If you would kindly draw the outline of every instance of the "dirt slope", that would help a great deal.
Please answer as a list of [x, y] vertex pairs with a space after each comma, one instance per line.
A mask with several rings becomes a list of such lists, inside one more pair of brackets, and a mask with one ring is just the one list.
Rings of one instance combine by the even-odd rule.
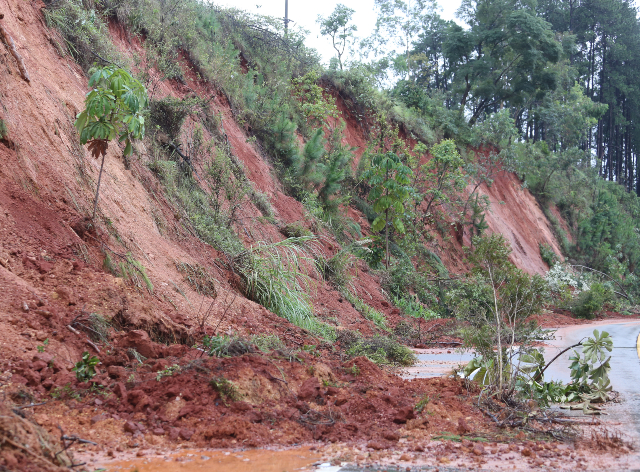
[[[15, 60], [5, 45], [0, 43], [0, 116], [9, 130], [0, 144], [0, 361], [2, 373], [0, 391], [17, 395], [50, 395], [70, 384], [79, 387], [69, 371], [84, 350], [102, 356], [101, 381], [104, 388], [127, 383], [117, 368], [107, 374], [106, 368], [138, 365], [127, 353], [128, 348], [144, 349], [150, 360], [167, 358], [173, 362], [181, 356], [195, 358], [197, 352], [188, 348], [193, 342], [194, 329], [205, 311], [213, 314], [210, 324], [219, 324], [217, 332], [276, 333], [292, 346], [318, 342], [256, 303], [236, 294], [232, 274], [213, 262], [221, 254], [195, 237], [187, 222], [167, 202], [156, 176], [149, 170], [150, 150], [143, 144], [127, 170], [118, 145], [109, 146], [99, 199], [100, 219], [96, 229], [84, 218], [91, 213], [99, 165], [79, 143], [73, 123], [87, 93], [87, 79], [80, 67], [54, 47], [58, 34], [45, 27], [41, 2], [0, 0], [1, 21], [15, 42], [30, 75], [30, 84], [21, 78]], [[156, 96], [184, 97], [193, 94], [210, 99], [210, 112], [220, 115], [233, 154], [242, 164], [255, 190], [268, 196], [277, 225], [260, 220], [261, 211], [247, 199], [241, 211], [248, 222], [240, 232], [248, 246], [260, 240], [277, 241], [284, 238], [277, 227], [297, 221], [308, 224], [302, 204], [283, 194], [269, 163], [249, 139], [244, 129], [236, 122], [224, 98], [185, 67], [186, 85], [173, 81], [158, 83]], [[558, 248], [545, 217], [527, 190], [522, 190], [514, 174], [503, 174], [486, 192], [493, 206], [486, 218], [492, 230], [502, 233], [512, 243], [515, 264], [532, 273], [546, 270], [537, 248], [539, 241]], [[323, 319], [335, 319], [344, 326], [370, 334], [375, 328], [335, 290], [319, 279], [314, 294], [316, 314]], [[144, 265], [154, 290], [115, 278], [103, 269], [105, 247], [122, 256], [129, 254]], [[68, 325], [95, 312], [134, 334], [133, 338], [122, 331], [105, 354], [84, 332]], [[400, 320], [399, 312], [385, 300], [376, 277], [361, 266], [355, 288], [367, 303], [386, 315], [392, 327]], [[175, 266], [179, 261], [204, 267], [216, 280], [217, 298], [201, 295], [192, 288]], [[129, 37], [117, 24], [109, 25], [115, 45], [125, 54], [145, 54], [138, 40]], [[145, 408], [136, 401], [127, 403], [121, 399], [132, 386], [127, 384], [111, 411], [123, 411], [115, 421], [119, 427]], [[339, 102], [347, 120], [347, 143], [362, 149], [365, 144], [362, 129]], [[455, 272], [460, 269], [461, 249], [454, 241], [441, 255]], [[328, 237], [323, 238], [321, 250], [330, 255], [340, 247]], [[164, 369], [169, 363], [145, 364], [146, 373]], [[90, 395], [76, 404], [81, 410], [96, 398]], [[209, 441], [219, 433], [198, 432], [197, 437]], [[356, 211], [349, 211], [366, 230], [366, 222]], [[169, 420], [165, 432], [180, 426]], [[344, 368], [336, 361], [330, 368], [337, 372]], [[184, 128], [189, 131], [195, 124], [188, 119]], [[64, 408], [52, 402], [52, 413]], [[55, 432], [55, 421], [43, 421]], [[392, 421], [394, 413], [390, 407], [386, 419]], [[204, 162], [195, 162], [196, 169], [202, 171]], [[330, 396], [325, 389], [319, 398]], [[201, 431], [189, 425], [181, 427]]]

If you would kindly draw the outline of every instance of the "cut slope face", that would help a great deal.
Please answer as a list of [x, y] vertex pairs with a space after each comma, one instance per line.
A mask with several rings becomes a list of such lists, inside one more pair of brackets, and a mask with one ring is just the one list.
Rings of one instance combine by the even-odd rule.
[[[3, 25], [13, 38], [32, 80], [23, 81], [16, 62], [4, 44], [0, 45], [0, 117], [8, 131], [0, 143], [0, 331], [1, 335], [0, 366], [11, 374], [5, 379], [17, 392], [25, 385], [42, 396], [63, 391], [66, 385], [79, 385], [70, 370], [85, 350], [102, 357], [101, 385], [119, 392], [109, 410], [113, 415], [122, 406], [122, 418], [111, 417], [122, 435], [122, 419], [141, 415], [147, 405], [140, 406], [141, 392], [127, 398], [127, 390], [138, 391], [123, 370], [139, 368], [145, 373], [145, 388], [153, 390], [153, 377], [181, 357], [196, 362], [202, 354], [192, 348], [196, 335], [239, 332], [245, 336], [274, 333], [289, 345], [314, 344], [328, 356], [331, 347], [238, 293], [238, 277], [224, 265], [224, 255], [198, 238], [186, 216], [176, 211], [149, 165], [155, 158], [152, 145], [146, 141], [128, 168], [116, 143], [109, 145], [100, 191], [98, 223], [89, 222], [100, 164], [80, 145], [73, 121], [83, 105], [88, 80], [81, 68], [53, 46], [62, 41], [45, 26], [40, 3], [6, 0], [0, 4]], [[269, 162], [259, 151], [244, 128], [236, 122], [226, 100], [189, 68], [184, 66], [186, 84], [166, 80], [155, 87], [156, 98], [193, 96], [208, 99], [209, 113], [220, 117], [231, 151], [255, 191], [266, 195], [274, 214], [270, 221], [252, 199], [246, 198], [239, 209], [243, 223], [235, 229], [246, 246], [283, 240], [282, 226], [299, 221], [306, 228], [311, 224], [301, 203], [284, 194]], [[546, 243], [559, 250], [546, 219], [528, 190], [522, 190], [514, 174], [501, 174], [485, 193], [493, 204], [487, 218], [491, 230], [503, 234], [512, 244], [514, 264], [533, 274], [545, 271], [537, 243]], [[313, 274], [311, 294], [315, 315], [323, 321], [370, 334], [376, 331], [375, 326], [317, 274]], [[358, 296], [386, 317], [390, 328], [403, 319], [381, 291], [379, 277], [360, 264], [353, 285]], [[100, 347], [75, 322], [97, 313], [121, 329], [112, 345]], [[216, 288], [217, 297], [194, 288], [180, 268], [185, 264], [208, 272]], [[345, 143], [360, 148], [359, 157], [366, 143], [363, 131], [338, 98], [338, 104], [346, 121]], [[117, 24], [109, 25], [113, 41], [123, 54], [145, 56], [138, 39], [128, 37]], [[462, 250], [453, 237], [443, 247], [442, 259], [454, 273], [463, 271]], [[132, 269], [135, 276], [128, 281], [108, 273], [107, 253], [119, 265], [135, 259], [145, 270]], [[340, 245], [323, 230], [316, 250], [327, 257], [336, 253]], [[178, 410], [171, 421], [171, 428], [195, 428], [201, 440], [219, 439], [216, 431], [211, 438], [191, 424], [181, 423]], [[291, 418], [309, 412], [293, 401], [284, 408]], [[368, 225], [360, 213], [350, 208], [347, 214], [367, 231]], [[162, 409], [176, 392], [172, 390], [155, 402]], [[205, 175], [206, 161], [193, 161], [197, 174]], [[130, 354], [131, 348], [149, 359], [143, 366]], [[198, 388], [207, 389], [207, 383], [192, 372], [184, 375], [198, 380]], [[256, 367], [256, 374], [273, 377], [278, 372]], [[245, 422], [251, 422], [244, 405], [236, 405]], [[336, 395], [317, 386], [318, 398]], [[197, 124], [188, 117], [184, 129], [191, 132]], [[343, 365], [335, 361], [333, 369], [346, 377]], [[390, 423], [400, 404], [386, 412]], [[278, 418], [283, 412], [271, 407], [270, 414]], [[299, 380], [314, 377], [298, 372]], [[402, 382], [389, 380], [389, 385], [402, 386]], [[381, 373], [375, 371], [363, 385]], [[205, 330], [198, 331], [205, 315]], [[267, 438], [269, 428], [260, 426]], [[221, 399], [212, 394], [211, 403]], [[277, 391], [288, 392], [281, 384]]]

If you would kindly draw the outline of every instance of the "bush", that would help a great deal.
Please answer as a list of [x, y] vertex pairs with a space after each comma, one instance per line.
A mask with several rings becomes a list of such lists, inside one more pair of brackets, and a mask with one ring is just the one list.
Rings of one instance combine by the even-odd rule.
[[339, 335], [338, 340], [345, 350], [347, 355], [351, 357], [365, 356], [376, 364], [387, 365], [387, 364], [408, 366], [415, 364], [416, 358], [411, 349], [391, 338], [382, 336], [378, 336], [367, 338], [362, 337], [359, 332], [344, 330]]
[[597, 282], [592, 284], [589, 290], [581, 292], [572, 305], [571, 310], [573, 314], [580, 318], [593, 319], [597, 313], [603, 309], [604, 304], [613, 300], [613, 292], [610, 287]]
[[233, 382], [229, 380], [222, 376], [218, 376], [212, 378], [209, 382], [213, 389], [217, 391], [220, 395], [222, 399], [225, 403], [228, 401], [235, 401], [239, 400], [241, 396], [237, 388]]
[[539, 243], [539, 249], [540, 255], [542, 259], [550, 268], [554, 266], [559, 261], [558, 257], [551, 247], [550, 245], [543, 243]]

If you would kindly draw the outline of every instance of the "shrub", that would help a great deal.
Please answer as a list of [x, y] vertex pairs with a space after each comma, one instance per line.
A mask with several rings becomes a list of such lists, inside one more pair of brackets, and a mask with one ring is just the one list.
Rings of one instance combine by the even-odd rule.
[[84, 382], [88, 381], [93, 378], [96, 374], [95, 367], [100, 361], [98, 357], [92, 356], [87, 352], [82, 352], [82, 359], [76, 363], [72, 370], [76, 373], [76, 377], [80, 382]]
[[344, 330], [340, 333], [338, 340], [345, 349], [347, 355], [351, 357], [365, 356], [373, 362], [377, 364], [385, 365], [387, 364], [408, 366], [414, 364], [416, 360], [412, 350], [391, 338], [382, 336], [376, 336], [368, 338], [363, 337], [357, 332]]
[[559, 261], [558, 257], [551, 247], [550, 245], [543, 243], [539, 243], [539, 249], [540, 255], [542, 259], [550, 268], [555, 265]]
[[613, 300], [613, 292], [610, 287], [600, 283], [594, 282], [588, 290], [581, 292], [575, 300], [571, 307], [571, 311], [579, 318], [592, 319], [595, 317], [596, 313], [602, 310], [604, 304]]

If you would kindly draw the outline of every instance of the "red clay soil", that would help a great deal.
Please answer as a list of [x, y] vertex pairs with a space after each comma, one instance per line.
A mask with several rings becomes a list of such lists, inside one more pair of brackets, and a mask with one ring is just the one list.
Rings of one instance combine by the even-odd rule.
[[[148, 168], [154, 157], [151, 139], [141, 144], [127, 166], [117, 144], [109, 145], [100, 189], [99, 214], [94, 225], [85, 216], [91, 215], [99, 165], [80, 144], [73, 123], [87, 92], [87, 75], [67, 56], [61, 56], [55, 46], [65, 41], [45, 26], [41, 2], [3, 1], [3, 27], [13, 36], [32, 81], [23, 81], [13, 58], [0, 44], [0, 116], [9, 131], [0, 144], [0, 393], [16, 406], [48, 399], [46, 405], [24, 409], [59, 438], [58, 423], [66, 433], [94, 439], [103, 447], [140, 442], [170, 444], [181, 441], [222, 446], [251, 440], [258, 444], [358, 438], [392, 445], [397, 430], [456, 431], [459, 416], [469, 417], [473, 430], [484, 431], [491, 428], [460, 394], [460, 385], [450, 380], [404, 381], [379, 369], [364, 359], [355, 360], [361, 373], [353, 379], [347, 371], [351, 367], [322, 350], [323, 362], [304, 354], [301, 362], [284, 360], [280, 355], [261, 356], [254, 354], [232, 359], [200, 359], [201, 352], [188, 347], [201, 339], [200, 323], [208, 333], [277, 334], [290, 348], [323, 343], [239, 294], [232, 274], [226, 269], [223, 255], [199, 239], [182, 212], [168, 201], [158, 177]], [[137, 57], [149, 72], [155, 99], [168, 96], [211, 98], [209, 113], [219, 115], [234, 158], [245, 170], [252, 190], [265, 194], [274, 211], [275, 224], [268, 222], [249, 197], [242, 202], [242, 223], [234, 228], [247, 246], [285, 239], [280, 229], [292, 221], [311, 225], [302, 205], [284, 194], [269, 162], [252, 142], [246, 129], [236, 123], [226, 99], [214, 86], [200, 79], [185, 57], [181, 57], [186, 83], [159, 80], [160, 74], [146, 63], [142, 41], [113, 22], [108, 26], [114, 43], [124, 56]], [[493, 203], [489, 224], [513, 242], [516, 265], [534, 273], [544, 270], [536, 244], [541, 241], [557, 246], [544, 230], [548, 225], [528, 191], [519, 189], [516, 177], [506, 173], [487, 191]], [[381, 332], [317, 274], [311, 295], [316, 316], [343, 329], [357, 329], [368, 335]], [[352, 269], [354, 290], [368, 304], [385, 315], [391, 329], [403, 319], [381, 291], [379, 278], [361, 263]], [[107, 252], [119, 263], [129, 256], [142, 264], [154, 288], [111, 275], [103, 266]], [[200, 294], [177, 267], [178, 262], [200, 267], [215, 279], [217, 298]], [[78, 383], [71, 369], [85, 351], [102, 359], [94, 389]], [[38, 470], [39, 459], [4, 445], [0, 457], [11, 470]], [[461, 270], [461, 247], [436, 235], [437, 252], [453, 273]], [[98, 314], [119, 329], [110, 342], [98, 342], [86, 324], [88, 314]], [[235, 383], [244, 396], [241, 402], [223, 401], [208, 381], [222, 375]], [[347, 122], [346, 142], [362, 149], [366, 142], [361, 125], [338, 100]], [[431, 414], [413, 420], [409, 409], [424, 395], [440, 395], [440, 400], [430, 403]], [[327, 232], [314, 228], [320, 235], [317, 251], [333, 256], [341, 247]], [[181, 372], [156, 381], [157, 372], [175, 363], [183, 367]], [[189, 116], [182, 127], [183, 138], [189, 137], [199, 117]], [[369, 227], [360, 213], [350, 208], [346, 213], [362, 226], [365, 236]], [[130, 352], [132, 348], [149, 359], [140, 365]], [[192, 161], [198, 173], [204, 173], [206, 159]]]

